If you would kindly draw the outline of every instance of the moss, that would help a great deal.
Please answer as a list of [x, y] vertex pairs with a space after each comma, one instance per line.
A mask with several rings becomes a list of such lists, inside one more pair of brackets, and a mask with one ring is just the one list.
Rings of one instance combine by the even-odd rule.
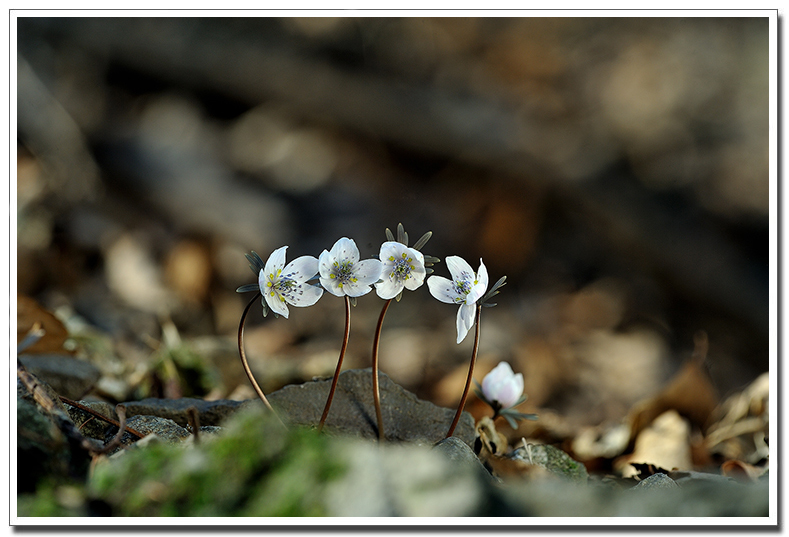
[[81, 517], [86, 516], [87, 511], [85, 499], [84, 485], [76, 483], [65, 484], [52, 479], [42, 481], [34, 494], [22, 494], [17, 497], [17, 516], [22, 517]]
[[262, 409], [250, 409], [240, 412], [230, 420], [223, 434], [206, 438], [197, 446], [152, 445], [138, 450], [130, 450], [119, 458], [97, 467], [90, 484], [91, 496], [109, 503], [117, 516], [320, 516], [326, 513], [322, 505], [324, 485], [343, 474], [342, 466], [328, 456], [328, 438], [312, 430], [296, 429], [287, 432]]

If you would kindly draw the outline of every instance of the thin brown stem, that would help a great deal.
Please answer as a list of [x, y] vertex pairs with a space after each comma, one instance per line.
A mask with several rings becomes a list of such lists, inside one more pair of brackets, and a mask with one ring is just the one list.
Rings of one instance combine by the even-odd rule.
[[187, 414], [188, 422], [192, 430], [194, 438], [194, 443], [198, 444], [200, 440], [199, 431], [200, 429], [199, 416], [198, 412], [194, 406], [190, 406], [187, 410]]
[[465, 388], [454, 419], [445, 438], [450, 438], [453, 434], [455, 429], [458, 424], [467, 399], [471, 383], [479, 345], [480, 327], [480, 318], [482, 306], [478, 305], [477, 307], [475, 325], [475, 337], [469, 369]]
[[251, 370], [244, 350], [243, 341], [243, 336], [245, 321], [247, 315], [252, 305], [258, 298], [262, 296], [260, 292], [257, 292], [256, 294], [248, 304], [243, 313], [240, 321], [238, 333], [238, 345], [241, 362], [244, 369], [256, 393], [265, 405], [274, 415], [284, 428], [284, 424], [272, 407], [257, 382]]
[[374, 338], [372, 354], [372, 375], [373, 397], [377, 421], [379, 442], [383, 442], [385, 438], [382, 413], [380, 400], [378, 372], [378, 360], [380, 335], [382, 330], [382, 325], [387, 311], [392, 299], [388, 299], [383, 306], [376, 329]]
[[119, 418], [119, 430], [112, 440], [108, 443], [100, 450], [95, 453], [99, 455], [108, 453], [120, 445], [123, 437], [126, 431], [126, 408], [122, 403], [115, 406], [115, 411]]
[[346, 321], [343, 341], [336, 369], [326, 404], [318, 426], [318, 431], [321, 431], [327, 418], [332, 401], [336, 388], [343, 360], [346, 350], [349, 338], [350, 324], [350, 311], [351, 306], [350, 299], [346, 294], [345, 298], [346, 308]]

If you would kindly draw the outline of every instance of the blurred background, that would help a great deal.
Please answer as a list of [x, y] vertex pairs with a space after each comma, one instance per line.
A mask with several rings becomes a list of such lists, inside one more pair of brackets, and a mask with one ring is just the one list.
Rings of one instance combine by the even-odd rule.
[[[459, 254], [476, 268], [482, 257], [493, 280], [508, 277], [495, 308], [484, 310], [477, 380], [503, 359], [524, 375], [529, 401], [519, 409], [540, 413], [543, 427], [579, 427], [621, 420], [637, 402], [660, 393], [691, 356], [699, 333], [708, 336], [700, 392], [717, 402], [768, 370], [768, 19], [729, 18], [240, 18], [18, 18], [17, 261], [20, 302], [53, 314], [67, 330], [66, 350], [98, 366], [102, 376], [89, 395], [114, 402], [146, 397], [254, 398], [238, 359], [236, 340], [239, 317], [251, 296], [234, 293], [238, 286], [257, 281], [243, 255], [253, 249], [266, 259], [272, 250], [288, 244], [288, 258], [318, 254], [344, 235], [355, 239], [363, 257], [376, 256], [387, 229], [403, 223], [412, 243], [430, 229], [435, 234], [422, 251], [440, 258]], [[381, 370], [422, 398], [453, 408], [461, 395], [473, 337], [455, 345], [455, 307], [435, 301], [424, 286], [389, 308], [381, 344]], [[246, 349], [264, 391], [333, 374], [344, 326], [344, 301], [327, 293], [313, 308], [291, 308], [290, 319], [263, 318], [256, 304], [247, 320]], [[369, 367], [373, 331], [383, 302], [373, 293], [359, 299], [351, 319], [351, 337], [344, 368]], [[472, 400], [467, 407], [478, 417], [490, 411]], [[19, 331], [30, 328], [20, 309]], [[435, 273], [450, 275], [442, 262]]]

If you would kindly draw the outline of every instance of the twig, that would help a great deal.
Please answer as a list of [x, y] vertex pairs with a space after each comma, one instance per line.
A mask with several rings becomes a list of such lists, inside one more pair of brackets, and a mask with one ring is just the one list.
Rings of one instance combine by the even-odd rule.
[[[105, 416], [98, 412], [78, 402], [69, 399], [59, 394], [59, 399], [63, 402], [82, 411], [90, 414], [94, 417], [113, 425], [120, 428], [120, 422]], [[147, 435], [129, 427], [126, 427], [126, 431], [140, 439], [144, 438]]]

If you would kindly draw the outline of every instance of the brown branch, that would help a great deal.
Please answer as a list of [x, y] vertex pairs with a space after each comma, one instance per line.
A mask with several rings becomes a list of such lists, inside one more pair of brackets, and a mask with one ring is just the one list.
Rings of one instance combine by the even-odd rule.
[[[75, 401], [69, 399], [59, 394], [59, 399], [63, 402], [82, 411], [92, 415], [92, 416], [120, 428], [120, 422], [108, 417], [107, 417], [92, 409]], [[140, 439], [144, 438], [147, 435], [129, 427], [126, 427], [126, 431]]]

